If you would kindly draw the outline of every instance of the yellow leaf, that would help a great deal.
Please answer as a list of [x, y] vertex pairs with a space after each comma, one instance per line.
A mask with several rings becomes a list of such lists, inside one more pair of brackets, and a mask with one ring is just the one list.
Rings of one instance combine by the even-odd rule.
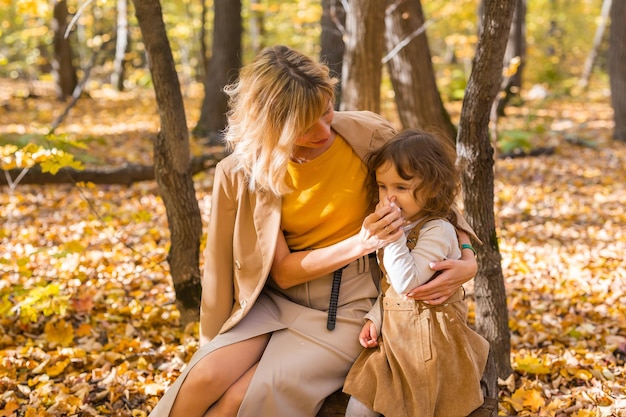
[[513, 393], [511, 397], [512, 401], [512, 404], [517, 411], [520, 411], [524, 409], [528, 409], [533, 412], [537, 412], [540, 408], [545, 407], [545, 401], [540, 392], [536, 391], [538, 390], [530, 389], [520, 388]]
[[51, 377], [55, 377], [61, 374], [70, 363], [70, 358], [66, 358], [65, 360], [59, 361], [54, 364], [50, 366], [46, 369], [46, 374]]
[[19, 409], [19, 405], [16, 401], [12, 400], [9, 400], [6, 404], [3, 410], [0, 410], [0, 417], [8, 417], [13, 415], [15, 410]]
[[83, 323], [77, 328], [75, 333], [77, 337], [82, 337], [87, 336], [91, 334], [92, 327], [91, 325], [87, 323]]
[[515, 363], [517, 370], [533, 374], [551, 374], [551, 368], [545, 364], [541, 358], [529, 356], [518, 357]]
[[47, 322], [44, 328], [45, 337], [48, 342], [55, 345], [68, 346], [72, 343], [74, 336], [74, 331], [72, 325], [63, 320], [55, 321], [51, 321]]

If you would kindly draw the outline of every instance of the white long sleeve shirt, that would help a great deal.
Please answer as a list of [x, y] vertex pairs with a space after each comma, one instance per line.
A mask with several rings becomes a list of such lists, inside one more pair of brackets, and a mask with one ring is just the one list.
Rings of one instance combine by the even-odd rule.
[[[434, 219], [424, 224], [419, 232], [417, 243], [411, 252], [407, 246], [407, 236], [414, 227], [418, 224], [419, 220], [404, 227], [405, 233], [397, 240], [384, 247], [382, 262], [387, 273], [386, 278], [398, 294], [406, 294], [411, 290], [429, 281], [435, 272], [429, 268], [430, 262], [448, 259], [461, 259], [461, 253], [455, 228], [450, 222], [442, 219]], [[365, 318], [373, 321], [380, 333], [382, 318], [380, 295], [375, 304]]]

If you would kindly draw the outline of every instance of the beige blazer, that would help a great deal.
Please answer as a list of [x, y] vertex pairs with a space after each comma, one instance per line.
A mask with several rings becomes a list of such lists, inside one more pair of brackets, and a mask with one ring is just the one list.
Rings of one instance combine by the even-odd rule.
[[[202, 296], [200, 320], [200, 344], [204, 345], [219, 333], [226, 332], [234, 326], [249, 312], [265, 285], [272, 263], [281, 220], [281, 199], [264, 192], [249, 192], [242, 171], [233, 171], [237, 161], [230, 155], [216, 166], [212, 197], [211, 213], [209, 220], [202, 283]], [[375, 113], [365, 111], [335, 112], [332, 128], [347, 141], [360, 158], [364, 158], [366, 154], [378, 148], [397, 133], [390, 123]]]

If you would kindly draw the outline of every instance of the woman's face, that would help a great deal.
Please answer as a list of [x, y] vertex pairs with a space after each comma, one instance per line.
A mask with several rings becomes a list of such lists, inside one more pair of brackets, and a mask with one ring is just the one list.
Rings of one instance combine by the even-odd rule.
[[424, 202], [420, 195], [416, 198], [413, 191], [420, 185], [421, 179], [415, 178], [408, 180], [401, 177], [398, 173], [396, 168], [393, 164], [388, 162], [379, 167], [376, 171], [376, 179], [378, 186], [380, 202], [394, 202], [401, 210], [404, 218], [408, 220], [416, 220], [416, 217], [423, 207]]
[[315, 124], [308, 129], [305, 133], [296, 140], [296, 146], [311, 148], [323, 148], [329, 141], [331, 137], [331, 126], [334, 116], [334, 109], [330, 100], [327, 109], [320, 117]]

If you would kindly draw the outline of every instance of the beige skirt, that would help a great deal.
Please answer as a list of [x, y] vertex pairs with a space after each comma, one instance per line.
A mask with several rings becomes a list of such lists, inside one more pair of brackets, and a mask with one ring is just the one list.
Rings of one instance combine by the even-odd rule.
[[377, 348], [364, 349], [346, 378], [344, 390], [370, 408], [388, 417], [465, 417], [484, 402], [480, 382], [489, 351], [488, 341], [467, 326], [467, 308], [462, 287], [444, 305], [432, 306], [419, 301], [405, 299], [390, 288], [383, 299], [383, 315], [382, 334]]
[[325, 398], [342, 386], [349, 369], [362, 349], [358, 341], [358, 335], [363, 324], [363, 316], [369, 311], [378, 292], [370, 268], [377, 268], [375, 259], [364, 257], [352, 263], [343, 270], [338, 306], [336, 328], [330, 332], [326, 327], [327, 314], [332, 278], [332, 274], [286, 290], [281, 290], [269, 281], [248, 315], [229, 331], [219, 335], [198, 350], [178, 378], [165, 394], [151, 413], [149, 417], [168, 417], [179, 389], [190, 370], [201, 358], [219, 348], [266, 333], [273, 333], [260, 361], [238, 413], [238, 417], [315, 417]]

